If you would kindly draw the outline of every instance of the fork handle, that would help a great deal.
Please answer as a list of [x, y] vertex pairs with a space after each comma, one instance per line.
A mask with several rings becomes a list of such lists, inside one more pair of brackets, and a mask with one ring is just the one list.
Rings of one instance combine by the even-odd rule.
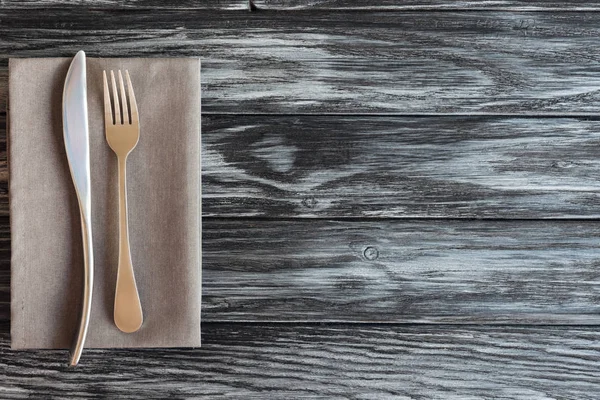
[[143, 322], [143, 315], [138, 291], [134, 275], [131, 258], [128, 227], [126, 176], [126, 156], [124, 157], [118, 157], [118, 175], [119, 197], [119, 256], [114, 308], [114, 321], [117, 327], [123, 332], [130, 333], [137, 331], [141, 326]]

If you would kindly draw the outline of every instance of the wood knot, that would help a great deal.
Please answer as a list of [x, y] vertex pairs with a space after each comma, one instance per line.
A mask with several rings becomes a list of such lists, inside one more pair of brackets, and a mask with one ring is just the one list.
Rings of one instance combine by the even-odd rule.
[[308, 197], [303, 198], [301, 202], [304, 207], [309, 208], [315, 208], [318, 203], [318, 201], [312, 196]]
[[379, 252], [377, 248], [372, 246], [369, 246], [364, 249], [363, 254], [365, 258], [366, 259], [372, 261], [376, 260], [379, 256]]

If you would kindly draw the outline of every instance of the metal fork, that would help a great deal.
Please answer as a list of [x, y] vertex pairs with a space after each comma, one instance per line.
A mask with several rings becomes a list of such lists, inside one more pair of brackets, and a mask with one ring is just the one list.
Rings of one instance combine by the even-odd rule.
[[119, 217], [119, 251], [118, 268], [114, 308], [114, 322], [121, 331], [128, 333], [137, 331], [143, 323], [143, 315], [138, 291], [134, 275], [129, 242], [127, 203], [126, 174], [126, 163], [128, 155], [136, 146], [140, 137], [138, 111], [134, 93], [129, 73], [125, 71], [127, 86], [127, 97], [121, 71], [119, 69], [118, 74], [118, 91], [114, 72], [110, 71], [111, 76], [112, 96], [109, 88], [106, 71], [103, 71], [104, 88], [105, 130], [107, 142], [118, 158]]

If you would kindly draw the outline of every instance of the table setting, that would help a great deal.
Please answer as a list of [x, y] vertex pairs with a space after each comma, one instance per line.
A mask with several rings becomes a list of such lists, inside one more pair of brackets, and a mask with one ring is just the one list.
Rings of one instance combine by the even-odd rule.
[[0, 166], [0, 304], [0, 399], [264, 399], [547, 399], [593, 399], [600, 390], [598, 313], [600, 236], [598, 205], [598, 53], [600, 7], [593, 2], [387, 1], [227, 0], [215, 2], [4, 0], [0, 4]]
[[8, 152], [12, 243], [11, 288], [11, 347], [16, 350], [70, 348], [69, 365], [76, 366], [85, 348], [200, 347], [201, 270], [200, 139], [200, 60], [196, 58], [88, 58], [82, 50], [72, 58], [12, 58], [9, 63], [8, 125]]

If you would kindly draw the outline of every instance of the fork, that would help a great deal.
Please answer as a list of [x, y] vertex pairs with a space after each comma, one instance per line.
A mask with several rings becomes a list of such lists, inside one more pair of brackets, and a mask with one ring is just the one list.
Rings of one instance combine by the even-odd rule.
[[119, 217], [119, 255], [114, 307], [114, 321], [117, 327], [123, 332], [130, 333], [137, 331], [143, 323], [143, 315], [138, 291], [133, 270], [130, 248], [128, 226], [126, 175], [126, 163], [128, 155], [137, 145], [140, 133], [138, 109], [129, 73], [125, 71], [127, 86], [127, 97], [121, 71], [119, 69], [118, 74], [118, 92], [114, 72], [110, 70], [112, 91], [112, 96], [109, 88], [106, 71], [103, 71], [104, 91], [104, 113], [106, 141], [118, 158]]

